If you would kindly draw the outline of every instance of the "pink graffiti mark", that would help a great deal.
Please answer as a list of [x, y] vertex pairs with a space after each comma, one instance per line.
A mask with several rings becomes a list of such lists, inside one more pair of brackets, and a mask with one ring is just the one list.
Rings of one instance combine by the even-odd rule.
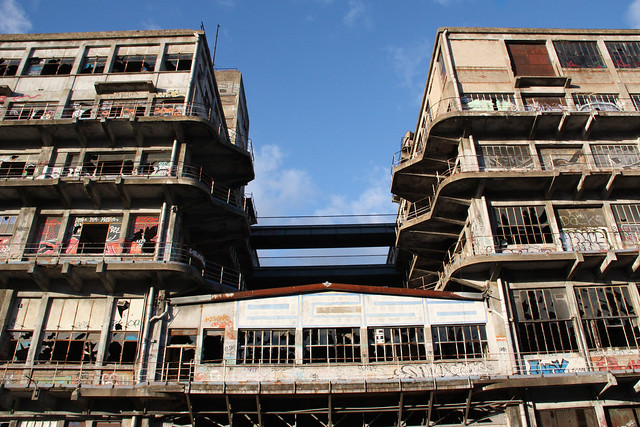
[[620, 362], [616, 357], [608, 356], [603, 356], [601, 357], [597, 357], [592, 359], [595, 363], [599, 371], [607, 371], [614, 370], [612, 371], [623, 370], [631, 370], [640, 369], [640, 360], [636, 360], [632, 359], [628, 360], [626, 365], [623, 360], [621, 365]]

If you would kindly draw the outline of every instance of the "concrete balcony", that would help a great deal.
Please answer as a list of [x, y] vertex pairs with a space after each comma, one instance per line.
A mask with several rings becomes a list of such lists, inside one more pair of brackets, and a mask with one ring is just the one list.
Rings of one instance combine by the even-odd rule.
[[214, 178], [230, 185], [243, 185], [254, 178], [252, 148], [250, 143], [246, 146], [237, 146], [230, 142], [224, 123], [217, 123], [203, 105], [187, 103], [150, 105], [146, 103], [130, 102], [107, 107], [103, 104], [73, 106], [27, 103], [17, 107], [10, 107], [0, 114], [0, 141], [32, 147], [51, 145], [59, 143], [76, 145], [80, 147], [95, 146], [98, 142], [101, 146], [114, 147], [128, 141], [138, 146], [169, 144], [174, 140], [188, 143], [193, 156], [203, 164], [215, 163]]
[[234, 291], [244, 289], [244, 279], [239, 271], [208, 261], [199, 251], [184, 245], [168, 243], [164, 244], [153, 242], [147, 247], [134, 245], [130, 242], [119, 240], [115, 242], [86, 244], [69, 241], [63, 241], [21, 245], [3, 245], [0, 255], [0, 269], [3, 286], [18, 286], [20, 282], [22, 289], [63, 290], [70, 286], [76, 291], [81, 292], [88, 283], [100, 283], [108, 292], [114, 292], [122, 286], [151, 282], [158, 283], [159, 287], [173, 290], [186, 289], [195, 286], [213, 293]]

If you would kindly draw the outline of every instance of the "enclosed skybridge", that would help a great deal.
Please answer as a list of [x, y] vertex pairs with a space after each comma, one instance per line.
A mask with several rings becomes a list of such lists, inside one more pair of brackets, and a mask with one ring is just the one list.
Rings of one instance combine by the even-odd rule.
[[259, 266], [255, 268], [252, 276], [248, 279], [249, 289], [255, 289], [323, 282], [344, 282], [349, 283], [401, 287], [404, 279], [401, 267], [406, 258], [398, 254], [395, 248], [395, 223], [366, 223], [362, 224], [294, 225], [251, 226], [251, 246], [258, 251]]

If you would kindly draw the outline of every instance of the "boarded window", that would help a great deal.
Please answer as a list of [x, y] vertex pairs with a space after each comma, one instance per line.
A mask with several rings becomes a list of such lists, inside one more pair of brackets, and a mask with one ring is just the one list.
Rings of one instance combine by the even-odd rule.
[[157, 216], [140, 215], [135, 217], [132, 222], [130, 231], [127, 237], [127, 248], [129, 253], [136, 254], [152, 254], [154, 253], [157, 240], [159, 221], [159, 217]]
[[582, 170], [586, 168], [585, 157], [581, 147], [576, 147], [574, 148], [540, 148], [539, 150], [542, 166], [544, 170]]
[[303, 363], [332, 363], [361, 362], [360, 341], [360, 332], [359, 328], [317, 328], [315, 329], [303, 329], [304, 342], [303, 347]]
[[605, 64], [599, 51], [596, 42], [574, 41], [562, 41], [558, 42], [553, 42], [562, 67], [565, 68], [605, 68]]
[[507, 46], [511, 60], [513, 72], [517, 76], [555, 76], [556, 74], [549, 57], [545, 43], [508, 43]]
[[514, 291], [514, 302], [517, 315], [516, 322], [520, 351], [524, 353], [548, 353], [572, 351], [578, 350], [574, 328], [564, 289], [532, 289]]

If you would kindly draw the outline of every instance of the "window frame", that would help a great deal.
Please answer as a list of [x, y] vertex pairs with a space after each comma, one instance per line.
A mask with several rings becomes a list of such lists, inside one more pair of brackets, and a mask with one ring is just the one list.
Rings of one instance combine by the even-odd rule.
[[[302, 332], [303, 334], [303, 364], [328, 363], [326, 364], [339, 363], [360, 363], [362, 359], [360, 329], [359, 327], [342, 327], [338, 328], [304, 328]], [[346, 342], [350, 335], [350, 343]]]
[[[174, 53], [170, 54], [165, 54], [163, 59], [162, 64], [163, 71], [174, 72], [181, 72], [190, 71], [193, 65], [193, 53]], [[175, 60], [175, 65], [171, 62]], [[182, 65], [184, 63], [189, 65]], [[171, 65], [171, 68], [168, 66]]]
[[84, 58], [80, 68], [77, 74], [105, 74], [108, 57], [99, 55], [93, 55], [91, 56], [87, 56]]
[[[115, 55], [111, 68], [111, 73], [143, 73], [154, 72], [157, 64], [158, 54], [143, 54], [139, 55], [135, 54], [128, 55]], [[147, 68], [145, 70], [145, 63]]]
[[[237, 346], [236, 363], [244, 365], [257, 364], [291, 364], [295, 363], [295, 329], [291, 328], [278, 328], [276, 329], [239, 329], [237, 336]], [[281, 336], [277, 337], [278, 344], [271, 344], [276, 334], [285, 334], [285, 343], [280, 345]], [[265, 337], [268, 337], [267, 344], [264, 344]], [[256, 335], [260, 333], [260, 338]], [[280, 356], [284, 353], [284, 357]], [[276, 357], [272, 357], [275, 353]]]
[[75, 61], [75, 57], [47, 57], [43, 58], [39, 57], [32, 57], [27, 60], [27, 63], [24, 68], [23, 75], [26, 76], [34, 76], [67, 75], [71, 74]]
[[605, 69], [607, 68], [602, 55], [597, 45], [597, 41], [579, 41], [560, 40], [552, 42], [561, 66], [564, 69]]
[[7, 77], [16, 76], [22, 59], [16, 58], [0, 58], [0, 77]]
[[605, 45], [614, 65], [618, 69], [629, 69], [640, 68], [640, 42], [634, 41], [605, 41]]
[[[433, 356], [434, 361], [459, 360], [475, 359], [477, 360], [485, 358], [489, 352], [486, 328], [486, 324], [453, 324], [449, 325], [431, 325], [432, 334]], [[443, 352], [443, 345], [453, 346], [456, 350], [455, 355]], [[462, 332], [462, 340], [458, 340], [457, 330]], [[443, 331], [446, 336], [448, 341], [441, 341]], [[452, 329], [456, 339], [449, 340]], [[472, 345], [472, 351], [467, 351], [469, 345]], [[478, 338], [475, 339], [474, 332], [474, 328]], [[479, 351], [475, 347], [479, 346]]]
[[[41, 341], [38, 352], [36, 356], [37, 363], [48, 364], [53, 364], [57, 363], [64, 364], [76, 364], [95, 363], [97, 360], [97, 353], [101, 335], [101, 331], [97, 330], [43, 330]], [[80, 360], [70, 359], [70, 353], [73, 355], [72, 351], [76, 352], [81, 351], [82, 356]], [[51, 353], [47, 356], [43, 354], [49, 348]], [[64, 357], [60, 358], [58, 352], [64, 352]], [[93, 343], [93, 346], [88, 346], [87, 343]], [[78, 343], [82, 343], [80, 348], [78, 348]], [[84, 338], [77, 335], [86, 335]], [[91, 353], [86, 353], [88, 348]], [[91, 340], [92, 336], [95, 339]]]
[[[426, 334], [424, 325], [414, 325], [410, 326], [368, 326], [367, 333], [369, 356], [369, 363], [408, 361], [418, 361], [427, 360], [426, 345]], [[404, 336], [408, 339], [403, 341]], [[402, 335], [404, 331], [407, 335]]]

